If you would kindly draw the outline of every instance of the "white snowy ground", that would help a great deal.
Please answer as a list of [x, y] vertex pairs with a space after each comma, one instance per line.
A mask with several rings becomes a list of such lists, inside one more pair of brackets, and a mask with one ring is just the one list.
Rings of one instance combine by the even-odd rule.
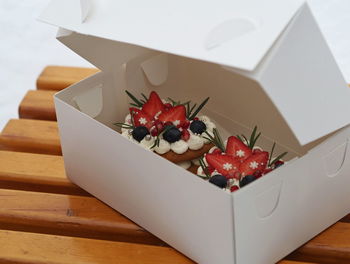
[[[36, 19], [48, 2], [48, 0], [32, 0], [28, 1], [22, 0], [0, 0], [0, 131], [10, 118], [14, 118], [18, 117], [17, 110], [20, 101], [28, 89], [35, 89], [35, 80], [42, 70], [47, 65], [61, 65], [84, 66], [89, 67], [91, 65], [57, 41], [55, 39], [56, 28], [36, 21]], [[308, 0], [324, 34], [339, 65], [346, 80], [350, 82], [350, 0]]]

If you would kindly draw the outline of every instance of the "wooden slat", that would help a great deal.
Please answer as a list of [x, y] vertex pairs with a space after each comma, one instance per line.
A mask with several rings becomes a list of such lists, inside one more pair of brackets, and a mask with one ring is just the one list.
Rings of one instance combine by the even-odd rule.
[[59, 138], [58, 133], [57, 123], [53, 121], [31, 120], [27, 119], [12, 119], [7, 123], [0, 136], [0, 149], [16, 151], [20, 151], [38, 153], [61, 155], [61, 151], [60, 142]]
[[43, 263], [48, 264], [94, 264], [99, 263], [110, 264], [114, 263], [121, 264], [188, 264], [193, 262], [175, 250], [167, 247], [160, 247], [148, 245], [126, 243], [101, 240], [39, 234], [13, 231], [0, 230], [0, 243], [1, 247], [0, 262], [3, 263], [33, 264]]
[[287, 257], [288, 259], [297, 260], [307, 261], [319, 263], [327, 263], [331, 264], [340, 263], [350, 263], [350, 224], [346, 223], [338, 222], [329, 228], [325, 231], [314, 238], [304, 245]]
[[283, 260], [277, 263], [278, 264], [318, 264], [313, 262], [312, 263], [310, 262], [305, 262], [295, 261], [285, 260]]
[[19, 117], [22, 118], [32, 119], [49, 120], [56, 121], [56, 115], [54, 106], [53, 95], [57, 92], [53, 91], [35, 90], [37, 91], [30, 90], [26, 94], [20, 104], [19, 109]]
[[92, 68], [71, 67], [55, 66], [47, 66], [40, 75], [37, 80], [37, 89], [50, 90], [60, 90], [69, 86], [79, 81], [88, 77], [89, 76], [98, 72], [98, 69]]
[[66, 176], [62, 156], [27, 153], [6, 151], [0, 151], [0, 188], [17, 189], [31, 191], [48, 192], [69, 194], [82, 195], [88, 195], [84, 190], [69, 181]]
[[166, 244], [131, 221], [108, 206], [93, 197], [58, 194], [34, 192], [0, 189], [0, 228], [5, 229], [27, 231], [41, 233], [101, 239], [119, 241], [125, 241], [137, 243], [164, 245]]

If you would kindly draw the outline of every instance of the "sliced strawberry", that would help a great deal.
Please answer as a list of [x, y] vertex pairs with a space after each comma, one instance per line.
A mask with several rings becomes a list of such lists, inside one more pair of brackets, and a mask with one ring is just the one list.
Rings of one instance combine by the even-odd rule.
[[252, 150], [247, 146], [240, 140], [237, 137], [233, 136], [232, 136], [228, 138], [228, 139], [226, 147], [226, 154], [231, 155], [235, 157], [241, 161], [243, 161], [252, 155]]
[[222, 153], [221, 149], [217, 148], [216, 148], [210, 153], [215, 154], [221, 154]]
[[252, 155], [245, 160], [240, 166], [239, 169], [243, 177], [244, 176], [248, 175], [252, 175], [257, 171], [264, 171], [266, 167], [268, 161], [269, 153], [265, 151], [263, 151]]
[[165, 107], [163, 103], [160, 98], [156, 92], [152, 91], [150, 94], [148, 101], [142, 106], [142, 110], [149, 115], [153, 117], [159, 112], [160, 112], [164, 111]]
[[226, 177], [230, 175], [235, 175], [235, 173], [239, 171], [240, 161], [233, 157], [233, 156], [218, 154], [214, 154], [210, 153], [205, 155], [206, 160], [210, 166], [215, 168], [219, 173]]
[[134, 123], [136, 127], [139, 126], [144, 126], [148, 128], [149, 130], [153, 125], [152, 116], [149, 115], [143, 111], [139, 111], [139, 112], [133, 115], [133, 117]]
[[167, 122], [172, 122], [177, 126], [181, 126], [186, 120], [186, 111], [185, 106], [181, 105], [179, 105], [172, 108], [168, 111], [161, 113], [158, 118], [160, 121]]

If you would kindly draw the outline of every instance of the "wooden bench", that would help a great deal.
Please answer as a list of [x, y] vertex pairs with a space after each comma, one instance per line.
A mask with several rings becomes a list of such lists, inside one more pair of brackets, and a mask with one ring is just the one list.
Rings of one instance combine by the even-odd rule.
[[[96, 72], [95, 69], [50, 66], [45, 69], [37, 81], [38, 90], [28, 91], [19, 107], [19, 119], [13, 119], [8, 122], [0, 135], [0, 263], [116, 263], [120, 264], [155, 263], [193, 263], [190, 259], [168, 246], [162, 241], [72, 183], [66, 178], [59, 140], [52, 96], [57, 91]], [[344, 218], [279, 262], [279, 264], [335, 263], [350, 263], [350, 215]]]

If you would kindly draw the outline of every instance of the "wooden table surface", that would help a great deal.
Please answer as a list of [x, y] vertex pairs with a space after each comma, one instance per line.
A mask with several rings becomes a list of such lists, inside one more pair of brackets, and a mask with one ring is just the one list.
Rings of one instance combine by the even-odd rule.
[[[134, 223], [87, 193], [66, 179], [60, 145], [52, 96], [55, 92], [96, 72], [96, 69], [48, 66], [37, 79], [37, 90], [29, 90], [19, 106], [19, 119], [15, 118], [8, 121], [0, 136], [0, 263], [116, 263], [121, 264], [154, 263], [193, 263], [192, 261]], [[279, 264], [334, 263], [350, 263], [350, 215], [344, 218], [279, 262]]]

